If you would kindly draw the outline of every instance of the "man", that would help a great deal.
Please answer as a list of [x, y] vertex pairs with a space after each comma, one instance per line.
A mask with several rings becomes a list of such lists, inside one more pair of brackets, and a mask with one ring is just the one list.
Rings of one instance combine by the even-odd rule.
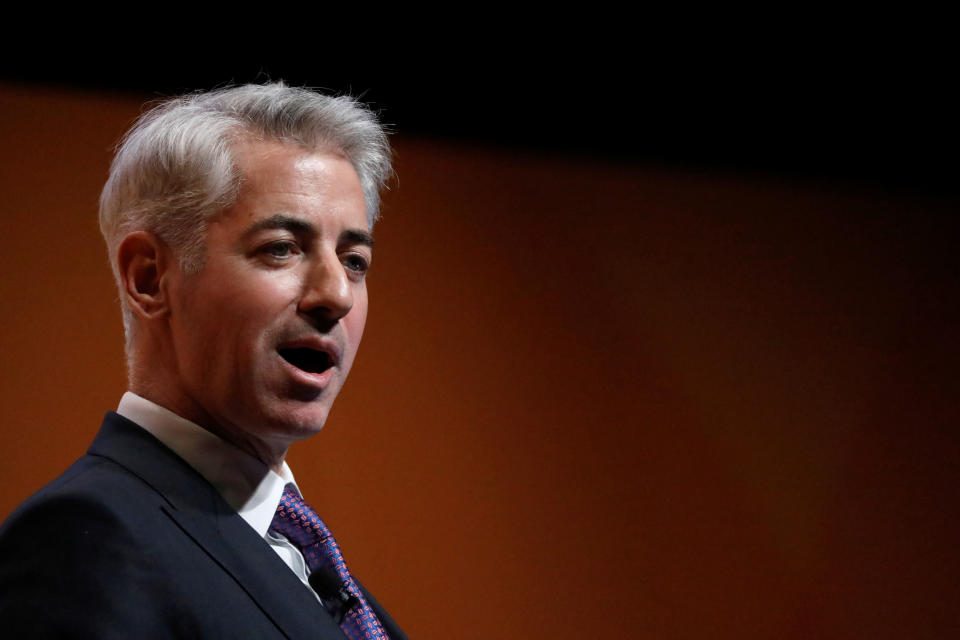
[[0, 630], [37, 637], [236, 638], [405, 638], [389, 616], [350, 573], [327, 527], [303, 500], [284, 457], [291, 444], [319, 432], [348, 373], [361, 338], [367, 311], [366, 274], [372, 260], [372, 227], [378, 212], [378, 192], [391, 172], [387, 138], [373, 115], [354, 101], [278, 85], [252, 85], [187, 96], [164, 103], [142, 117], [120, 145], [101, 199], [100, 221], [120, 295], [127, 341], [129, 388], [115, 413], [109, 413], [86, 456], [20, 507], [0, 529]]

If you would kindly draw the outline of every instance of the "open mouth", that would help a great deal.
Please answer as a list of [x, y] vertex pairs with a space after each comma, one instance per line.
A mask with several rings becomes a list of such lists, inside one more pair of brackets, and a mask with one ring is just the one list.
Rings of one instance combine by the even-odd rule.
[[304, 347], [298, 348], [282, 348], [278, 350], [280, 356], [292, 365], [304, 371], [311, 373], [322, 373], [331, 367], [332, 363], [330, 355], [326, 352]]

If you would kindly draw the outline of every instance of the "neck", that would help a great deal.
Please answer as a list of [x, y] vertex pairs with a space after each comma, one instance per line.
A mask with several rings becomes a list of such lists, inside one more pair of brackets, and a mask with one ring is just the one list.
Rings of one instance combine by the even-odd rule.
[[262, 463], [271, 470], [280, 475], [289, 445], [285, 443], [269, 443], [253, 437], [239, 429], [231, 429], [220, 424], [194, 403], [183, 401], [181, 396], [167, 392], [164, 387], [142, 380], [136, 380], [131, 376], [129, 388], [133, 393], [162, 407], [188, 421], [213, 434], [222, 440], [229, 443]]

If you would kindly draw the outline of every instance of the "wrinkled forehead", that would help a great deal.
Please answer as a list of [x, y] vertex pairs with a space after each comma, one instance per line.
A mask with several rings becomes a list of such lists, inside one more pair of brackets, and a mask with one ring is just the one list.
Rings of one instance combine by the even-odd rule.
[[268, 218], [297, 219], [317, 230], [334, 228], [338, 231], [348, 228], [366, 232], [370, 232], [365, 195], [354, 167], [344, 155], [336, 152], [309, 150], [297, 145], [268, 141], [253, 141], [235, 145], [235, 164], [240, 178], [234, 203], [211, 218], [211, 223], [222, 223], [231, 218], [238, 217], [233, 223], [255, 225]]
[[348, 156], [338, 149], [324, 146], [314, 148], [294, 143], [271, 140], [259, 140], [241, 139], [230, 146], [238, 179], [239, 197], [253, 190], [266, 191], [291, 185], [295, 182], [299, 188], [321, 192], [330, 191], [335, 182], [340, 182], [344, 186], [357, 187], [366, 207], [366, 196], [355, 167]]

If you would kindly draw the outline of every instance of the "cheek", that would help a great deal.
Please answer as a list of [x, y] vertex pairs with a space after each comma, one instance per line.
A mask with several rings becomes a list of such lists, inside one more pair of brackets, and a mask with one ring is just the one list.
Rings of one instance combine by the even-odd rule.
[[367, 301], [365, 296], [360, 300], [356, 301], [349, 314], [343, 320], [345, 327], [348, 343], [348, 348], [351, 353], [355, 353], [361, 340], [365, 325], [367, 314]]
[[255, 336], [274, 324], [276, 319], [284, 314], [288, 309], [295, 308], [296, 290], [295, 282], [272, 280], [264, 282], [260, 279], [248, 279], [241, 284], [238, 280], [231, 288], [220, 293], [216, 302], [216, 313], [223, 323], [224, 329], [229, 331], [230, 324], [239, 328], [240, 332], [249, 336]]
[[175, 331], [178, 335], [178, 342], [186, 348], [186, 356], [203, 361], [207, 359], [206, 354], [216, 349], [216, 343], [221, 337], [222, 318], [217, 312], [219, 305], [213, 293], [205, 289], [197, 289], [182, 298], [178, 307], [173, 310], [172, 322]]
[[368, 311], [368, 299], [366, 290], [364, 289], [361, 294], [355, 297], [354, 305], [350, 312], [345, 319], [349, 325], [351, 332], [355, 332], [357, 340], [361, 336], [364, 329]]
[[194, 347], [205, 358], [224, 363], [227, 368], [252, 365], [249, 361], [262, 351], [263, 345], [269, 341], [269, 334], [274, 322], [281, 312], [277, 305], [271, 305], [262, 288], [251, 286], [240, 288], [221, 288], [217, 291], [211, 291], [202, 299], [196, 299], [194, 311], [189, 319], [194, 328]]

